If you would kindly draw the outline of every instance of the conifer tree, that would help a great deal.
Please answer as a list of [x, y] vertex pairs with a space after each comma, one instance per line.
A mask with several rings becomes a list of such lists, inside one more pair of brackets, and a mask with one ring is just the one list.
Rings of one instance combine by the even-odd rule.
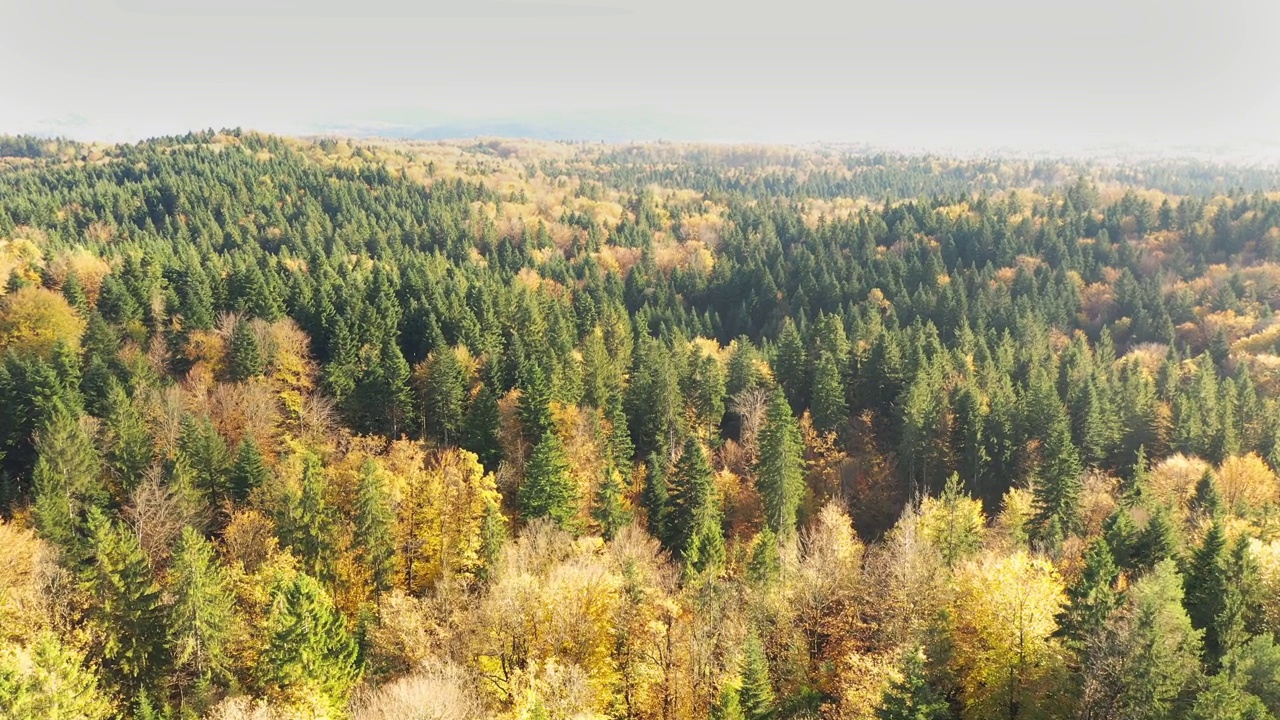
[[91, 619], [102, 635], [103, 641], [100, 651], [102, 666], [108, 681], [126, 698], [135, 698], [167, 673], [168, 663], [164, 629], [167, 619], [161, 599], [161, 592], [147, 558], [133, 531], [109, 520], [95, 509], [89, 521], [92, 537], [92, 564], [86, 572], [86, 589], [94, 600], [91, 609]]
[[326, 581], [332, 578], [332, 565], [336, 559], [334, 548], [334, 522], [333, 511], [326, 499], [324, 473], [319, 459], [308, 453], [303, 459], [299, 491], [287, 493], [278, 523], [283, 535], [284, 544], [297, 554], [305, 571], [315, 578]]
[[775, 377], [792, 409], [796, 411], [808, 406], [808, 390], [809, 386], [807, 370], [808, 366], [807, 355], [801, 335], [793, 322], [788, 318], [779, 330], [774, 362]]
[[262, 486], [270, 476], [270, 472], [256, 443], [252, 437], [246, 436], [241, 442], [236, 454], [235, 462], [228, 471], [228, 483], [231, 496], [236, 502], [244, 502], [255, 489]]
[[618, 531], [631, 522], [632, 518], [623, 496], [624, 488], [621, 475], [611, 463], [604, 468], [604, 476], [598, 485], [592, 515], [600, 527], [602, 536], [607, 540], [612, 540]]
[[907, 654], [901, 670], [902, 678], [894, 681], [884, 692], [880, 705], [876, 711], [876, 720], [943, 720], [950, 716], [950, 709], [944, 698], [928, 682], [923, 651], [919, 650]]
[[764, 720], [771, 717], [775, 709], [775, 697], [767, 658], [762, 644], [758, 636], [753, 633], [749, 636], [743, 649], [742, 672], [742, 686], [740, 692], [741, 705], [747, 720]]
[[374, 461], [367, 458], [361, 469], [354, 511], [354, 538], [360, 553], [362, 564], [369, 572], [375, 596], [390, 590], [394, 566], [394, 542], [392, 532], [394, 513], [384, 481]]
[[717, 698], [710, 711], [711, 720], [746, 720], [746, 716], [742, 708], [739, 689], [735, 680], [724, 683]]
[[465, 375], [456, 353], [451, 347], [438, 348], [428, 360], [423, 389], [424, 404], [422, 411], [430, 436], [439, 443], [446, 445], [459, 442], [464, 420], [464, 403], [466, 398]]
[[1069, 423], [1064, 414], [1059, 413], [1050, 426], [1044, 445], [1036, 483], [1034, 489], [1036, 512], [1034, 520], [1038, 535], [1043, 540], [1060, 541], [1079, 528], [1078, 506], [1082, 485], [1081, 477], [1082, 469], [1078, 453], [1071, 441]]
[[1226, 537], [1222, 527], [1218, 522], [1214, 522], [1199, 548], [1193, 553], [1188, 564], [1184, 580], [1185, 590], [1185, 604], [1193, 626], [1204, 632], [1204, 649], [1206, 662], [1212, 667], [1221, 659], [1226, 650], [1217, 621], [1225, 610], [1230, 582]]
[[840, 432], [848, 422], [848, 410], [845, 400], [845, 389], [840, 376], [840, 370], [834, 357], [828, 353], [823, 353], [815, 366], [811, 394], [812, 419], [815, 428], [822, 432]]
[[111, 704], [100, 688], [97, 676], [86, 664], [84, 654], [63, 644], [53, 632], [41, 632], [28, 646], [17, 651], [0, 650], [0, 711], [6, 719], [23, 720], [105, 720], [113, 715]]
[[189, 416], [184, 419], [179, 444], [179, 455], [192, 471], [195, 485], [203, 497], [206, 504], [215, 505], [228, 495], [228, 471], [231, 465], [230, 453], [225, 442], [209, 418], [196, 419]]
[[1079, 577], [1067, 589], [1068, 602], [1058, 617], [1058, 635], [1066, 639], [1068, 644], [1078, 649], [1082, 648], [1091, 636], [1102, 628], [1110, 614], [1119, 604], [1119, 598], [1115, 588], [1119, 573], [1105, 539], [1099, 538], [1091, 543], [1085, 555], [1085, 565]]
[[663, 461], [655, 454], [650, 454], [645, 465], [645, 475], [641, 498], [646, 514], [646, 525], [650, 535], [662, 542], [668, 549], [675, 549], [670, 540], [670, 531], [668, 523], [670, 509], [669, 504], [669, 491]]
[[327, 714], [342, 710], [349, 692], [361, 675], [357, 643], [347, 630], [341, 615], [328, 595], [316, 580], [305, 574], [299, 574], [275, 590], [270, 613], [266, 624], [267, 644], [259, 664], [259, 671], [263, 684], [275, 693], [295, 705], [317, 707]]
[[228, 576], [220, 565], [212, 545], [194, 529], [185, 527], [175, 551], [168, 581], [172, 598], [167, 628], [176, 674], [185, 697], [197, 711], [210, 699], [211, 686], [226, 679], [230, 666], [227, 647], [233, 621], [234, 601]]
[[36, 495], [35, 510], [36, 525], [42, 537], [57, 546], [64, 554], [68, 565], [74, 567], [88, 552], [86, 519], [92, 510], [106, 507], [108, 496], [99, 481], [101, 463], [96, 446], [82, 424], [60, 403], [55, 402], [47, 422], [40, 432], [37, 441], [38, 456], [33, 473], [33, 481]]
[[153, 464], [155, 453], [153, 440], [144, 420], [118, 381], [112, 378], [109, 383], [106, 401], [107, 408], [104, 425], [106, 433], [105, 452], [106, 465], [122, 498], [132, 491], [142, 479], [144, 474]]
[[554, 431], [554, 424], [551, 416], [550, 405], [552, 392], [550, 381], [545, 370], [538, 363], [530, 363], [524, 368], [520, 386], [519, 415], [522, 431], [527, 442], [535, 446], [539, 444], [545, 435]]
[[667, 530], [670, 546], [684, 561], [686, 570], [699, 572], [715, 566], [723, 559], [724, 549], [720, 510], [711, 467], [701, 443], [695, 436], [689, 436], [684, 443], [683, 451], [676, 465], [670, 489]]
[[229, 379], [234, 382], [242, 382], [262, 374], [266, 368], [266, 359], [259, 340], [247, 321], [241, 320], [236, 325], [232, 333], [229, 345], [229, 354], [227, 367]]
[[803, 442], [797, 425], [781, 389], [776, 387], [769, 403], [764, 424], [760, 434], [759, 453], [755, 469], [756, 483], [764, 504], [766, 521], [775, 534], [782, 538], [788, 537], [795, 532], [800, 498], [803, 491]]
[[500, 419], [497, 399], [486, 384], [481, 384], [468, 406], [461, 433], [461, 447], [476, 454], [486, 471], [495, 471], [502, 458], [502, 453], [498, 438], [498, 430]]
[[480, 566], [478, 570], [478, 576], [482, 579], [487, 579], [495, 568], [507, 539], [507, 521], [497, 501], [491, 497], [487, 497], [481, 522], [480, 531]]
[[555, 431], [545, 433], [535, 448], [525, 469], [525, 478], [518, 491], [518, 498], [522, 516], [527, 522], [542, 517], [550, 517], [560, 528], [569, 529], [574, 525], [577, 513], [578, 492], [571, 474], [563, 445]]

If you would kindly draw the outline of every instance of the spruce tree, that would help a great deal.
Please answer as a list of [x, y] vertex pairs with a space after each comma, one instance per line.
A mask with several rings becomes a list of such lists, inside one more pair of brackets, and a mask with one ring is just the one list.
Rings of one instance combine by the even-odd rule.
[[1105, 539], [1097, 538], [1089, 547], [1085, 555], [1085, 565], [1080, 575], [1067, 589], [1067, 604], [1058, 616], [1058, 635], [1066, 639], [1067, 644], [1081, 650], [1092, 635], [1101, 629], [1109, 615], [1120, 603], [1115, 586], [1120, 575]]
[[725, 682], [718, 696], [710, 711], [711, 720], [746, 720], [746, 716], [742, 708], [739, 689], [735, 681]]
[[236, 325], [231, 335], [227, 368], [229, 379], [234, 382], [241, 382], [263, 374], [266, 368], [266, 359], [259, 340], [248, 322], [242, 319]]
[[1210, 666], [1215, 665], [1225, 653], [1225, 647], [1216, 621], [1226, 608], [1230, 579], [1226, 536], [1221, 525], [1215, 521], [1200, 546], [1192, 555], [1188, 564], [1184, 580], [1186, 609], [1194, 627], [1204, 631], [1204, 644], [1205, 660]]
[[463, 448], [476, 454], [486, 471], [495, 471], [502, 458], [501, 446], [498, 440], [498, 429], [500, 420], [499, 407], [496, 397], [486, 384], [481, 384], [468, 406], [462, 429], [460, 443]]
[[394, 520], [394, 511], [382, 476], [373, 460], [367, 459], [361, 469], [354, 511], [354, 537], [362, 564], [369, 572], [375, 596], [380, 595], [390, 589], [393, 572], [394, 544], [392, 533]]
[[766, 416], [759, 440], [759, 454], [755, 467], [756, 483], [764, 504], [766, 522], [779, 538], [789, 537], [795, 532], [799, 504], [803, 490], [803, 443], [799, 429], [780, 387], [775, 387], [766, 412]]
[[525, 469], [525, 478], [518, 491], [518, 498], [522, 517], [527, 521], [542, 517], [550, 517], [560, 528], [569, 529], [574, 526], [577, 514], [578, 494], [561, 441], [555, 432], [546, 432], [535, 448]]
[[600, 527], [602, 536], [607, 540], [612, 540], [618, 531], [630, 523], [632, 518], [623, 496], [624, 487], [621, 475], [615, 467], [608, 463], [604, 470], [603, 477], [598, 486], [592, 515]]
[[164, 629], [167, 620], [160, 589], [146, 555], [132, 530], [111, 521], [95, 509], [89, 521], [92, 538], [92, 563], [86, 573], [86, 590], [94, 600], [90, 610], [91, 621], [102, 635], [101, 662], [105, 677], [124, 697], [133, 698], [167, 674], [168, 664]]
[[723, 559], [724, 549], [720, 510], [711, 468], [701, 442], [691, 435], [686, 439], [681, 456], [677, 463], [670, 489], [667, 529], [670, 546], [684, 561], [687, 570], [700, 572], [716, 565]]
[[145, 421], [119, 382], [111, 378], [106, 399], [107, 408], [104, 425], [106, 438], [105, 447], [105, 460], [121, 499], [127, 496], [141, 481], [145, 473], [152, 465], [155, 455], [154, 442]]
[[198, 711], [211, 699], [212, 686], [227, 679], [230, 665], [227, 649], [233, 620], [234, 600], [228, 575], [220, 565], [213, 546], [199, 533], [190, 527], [185, 527], [175, 551], [168, 579], [172, 600], [170, 605], [167, 630], [176, 673], [184, 698], [190, 698], [192, 708]]
[[237, 502], [244, 502], [255, 489], [263, 485], [270, 476], [270, 472], [256, 443], [252, 437], [246, 436], [241, 442], [237, 452], [235, 461], [228, 472], [228, 481], [231, 497]]
[[88, 555], [86, 518], [91, 511], [107, 507], [108, 497], [99, 480], [101, 464], [96, 445], [80, 421], [56, 401], [48, 420], [41, 430], [37, 440], [38, 457], [33, 473], [36, 498], [34, 515], [41, 536], [61, 550], [69, 567], [73, 567]]
[[740, 692], [741, 705], [747, 720], [764, 720], [771, 717], [775, 709], [775, 696], [769, 673], [769, 664], [762, 644], [758, 636], [753, 633], [749, 636], [743, 649], [742, 672], [742, 686]]
[[641, 498], [646, 514], [646, 526], [650, 534], [670, 550], [676, 549], [670, 542], [669, 513], [669, 489], [665, 474], [664, 464], [657, 454], [650, 454], [645, 465], [645, 475]]
[[357, 643], [347, 630], [342, 616], [328, 595], [317, 581], [305, 574], [299, 574], [275, 590], [270, 613], [266, 625], [267, 643], [258, 665], [262, 683], [295, 704], [321, 705], [331, 713], [341, 711], [349, 692], [361, 675]]
[[480, 558], [481, 562], [478, 574], [481, 579], [488, 579], [493, 573], [507, 540], [507, 520], [497, 501], [490, 497], [486, 497], [480, 528]]
[[1061, 540], [1079, 529], [1078, 503], [1082, 488], [1081, 475], [1083, 471], [1077, 451], [1071, 441], [1070, 426], [1065, 414], [1059, 413], [1049, 428], [1043, 449], [1034, 490], [1035, 510], [1034, 524], [1039, 538], [1052, 542]]
[[284, 542], [300, 559], [304, 570], [310, 575], [325, 582], [332, 578], [333, 564], [336, 560], [334, 531], [335, 527], [333, 512], [325, 496], [325, 482], [323, 470], [319, 459], [313, 455], [308, 454], [304, 457], [299, 490], [286, 496], [278, 522]]
[[792, 409], [796, 411], [808, 406], [808, 391], [809, 385], [807, 373], [808, 361], [802, 337], [794, 324], [788, 317], [778, 334], [777, 345], [774, 358], [774, 375]]
[[459, 442], [464, 420], [464, 406], [466, 398], [466, 388], [464, 371], [455, 351], [447, 346], [439, 349], [429, 358], [423, 389], [424, 405], [422, 409], [430, 436], [439, 443], [446, 445]]
[[187, 464], [194, 474], [195, 487], [201, 492], [206, 503], [214, 507], [228, 495], [228, 471], [232, 463], [229, 451], [224, 440], [209, 418], [196, 419], [189, 416], [184, 419], [179, 444], [179, 455]]
[[818, 431], [838, 433], [844, 428], [848, 421], [848, 410], [845, 399], [845, 390], [835, 358], [830, 353], [823, 353], [815, 365], [811, 395], [812, 422]]
[[950, 717], [950, 708], [943, 696], [929, 684], [926, 673], [925, 658], [922, 650], [908, 653], [903, 663], [901, 679], [893, 681], [884, 692], [879, 706], [876, 710], [876, 720], [943, 720]]

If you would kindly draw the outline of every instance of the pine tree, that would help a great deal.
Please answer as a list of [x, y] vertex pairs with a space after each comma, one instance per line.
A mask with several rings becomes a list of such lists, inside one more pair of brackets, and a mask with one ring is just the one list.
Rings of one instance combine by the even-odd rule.
[[184, 698], [190, 698], [195, 709], [200, 710], [210, 698], [211, 685], [227, 678], [231, 661], [226, 652], [233, 619], [234, 601], [228, 576], [219, 564], [213, 546], [192, 528], [186, 527], [183, 532], [174, 554], [168, 580], [172, 600], [169, 613], [167, 630], [176, 672]]
[[228, 472], [228, 484], [232, 498], [237, 502], [244, 502], [255, 489], [262, 486], [270, 476], [270, 472], [256, 443], [252, 437], [246, 436], [241, 442], [237, 452], [235, 461]]
[[333, 577], [332, 567], [336, 559], [333, 512], [326, 499], [324, 473], [319, 459], [308, 453], [303, 459], [299, 491], [290, 493], [286, 496], [278, 522], [284, 542], [299, 558], [305, 571], [310, 575], [323, 581], [329, 580]]
[[759, 454], [755, 467], [756, 483], [764, 504], [766, 522], [779, 538], [791, 537], [796, 528], [798, 507], [803, 489], [803, 442], [798, 427], [780, 388], [776, 387], [769, 403], [763, 428], [760, 433]]
[[549, 516], [560, 528], [569, 529], [574, 526], [577, 514], [578, 492], [572, 477], [564, 448], [557, 434], [553, 432], [546, 432], [534, 450], [526, 467], [524, 481], [519, 488], [518, 497], [521, 513], [526, 521]]
[[367, 459], [361, 469], [354, 514], [354, 539], [360, 554], [362, 566], [369, 571], [374, 595], [378, 596], [390, 589], [393, 572], [394, 546], [392, 531], [394, 512], [384, 481], [373, 459]]
[[242, 319], [236, 325], [231, 335], [227, 368], [229, 379], [234, 382], [241, 382], [262, 375], [266, 368], [266, 360], [259, 340], [248, 322]]
[[1215, 521], [1199, 548], [1192, 554], [1184, 579], [1186, 608], [1194, 627], [1204, 631], [1204, 649], [1206, 662], [1214, 666], [1226, 652], [1216, 621], [1226, 608], [1225, 602], [1228, 595], [1230, 578], [1225, 534], [1221, 525]]
[[808, 362], [803, 340], [794, 323], [788, 317], [778, 334], [777, 345], [774, 361], [774, 371], [775, 377], [792, 409], [796, 411], [808, 405], [808, 392], [809, 384], [807, 374]]
[[650, 454], [645, 466], [645, 475], [641, 498], [646, 514], [646, 526], [650, 534], [670, 550], [675, 548], [670, 542], [668, 521], [669, 515], [669, 491], [662, 460], [655, 454]]
[[342, 616], [320, 584], [306, 574], [299, 574], [275, 590], [270, 614], [266, 624], [267, 644], [258, 666], [263, 683], [285, 699], [299, 705], [319, 706], [333, 712], [342, 710], [349, 692], [361, 675], [357, 644], [346, 628]]
[[92, 622], [102, 634], [101, 661], [105, 677], [125, 697], [133, 698], [166, 674], [168, 664], [165, 640], [166, 619], [160, 591], [147, 557], [132, 530], [112, 522], [95, 509], [89, 520], [92, 537], [92, 564], [86, 573], [86, 590], [94, 600], [90, 610]]
[[753, 633], [749, 636], [743, 649], [742, 672], [742, 686], [740, 692], [741, 705], [747, 720], [764, 720], [771, 717], [775, 709], [775, 696], [769, 674], [769, 664], [759, 637]]
[[451, 348], [445, 347], [437, 350], [428, 360], [423, 389], [423, 413], [431, 437], [443, 445], [459, 442], [464, 420], [464, 402], [466, 397], [465, 374], [456, 352]]
[[101, 463], [96, 446], [82, 424], [60, 403], [55, 402], [47, 422], [40, 432], [37, 441], [38, 458], [32, 475], [36, 493], [35, 520], [41, 536], [55, 545], [63, 552], [68, 565], [72, 567], [86, 557], [88, 551], [86, 518], [93, 509], [106, 507], [108, 498], [99, 481]]
[[1070, 645], [1078, 649], [1083, 648], [1090, 637], [1102, 628], [1110, 614], [1120, 603], [1115, 586], [1120, 575], [1105, 539], [1097, 538], [1089, 547], [1085, 555], [1085, 565], [1079, 577], [1067, 589], [1068, 603], [1058, 617], [1058, 635], [1065, 638]]
[[490, 497], [486, 499], [480, 530], [480, 557], [481, 563], [477, 574], [482, 579], [488, 579], [495, 568], [507, 539], [507, 520], [495, 498]]
[[691, 435], [684, 443], [683, 450], [675, 469], [669, 501], [668, 534], [670, 545], [683, 559], [688, 570], [701, 571], [713, 566], [722, 559], [724, 550], [719, 506], [711, 468], [701, 443]]
[[126, 497], [141, 481], [145, 472], [151, 467], [155, 457], [154, 442], [143, 418], [119, 382], [111, 378], [106, 399], [107, 410], [104, 425], [106, 433], [105, 456], [107, 468], [111, 474], [120, 499]]
[[460, 445], [465, 449], [476, 454], [487, 472], [496, 470], [502, 458], [501, 446], [498, 440], [498, 432], [500, 417], [497, 399], [486, 384], [481, 384], [469, 404], [462, 429]]
[[815, 428], [822, 432], [838, 433], [848, 424], [848, 410], [845, 400], [845, 390], [835, 358], [830, 353], [824, 353], [815, 365], [811, 394], [812, 419]]
[[1040, 539], [1060, 541], [1079, 529], [1078, 504], [1082, 488], [1081, 475], [1083, 471], [1077, 450], [1071, 442], [1069, 421], [1060, 412], [1049, 428], [1045, 442], [1034, 491], [1036, 511], [1034, 522]]
[[950, 717], [950, 708], [946, 701], [928, 682], [923, 651], [919, 650], [907, 654], [902, 667], [902, 678], [893, 682], [884, 692], [880, 705], [876, 711], [876, 720], [943, 720]]
[[618, 531], [631, 522], [632, 518], [623, 496], [624, 489], [621, 475], [611, 464], [606, 466], [603, 477], [598, 486], [592, 515], [600, 527], [602, 536], [607, 540], [612, 540]]

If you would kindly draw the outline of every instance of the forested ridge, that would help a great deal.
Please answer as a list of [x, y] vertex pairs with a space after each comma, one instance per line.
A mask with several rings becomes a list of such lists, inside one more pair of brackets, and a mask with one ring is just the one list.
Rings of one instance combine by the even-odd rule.
[[219, 718], [756, 720], [811, 717], [891, 720], [1280, 718], [1280, 197], [1280, 170], [1189, 162], [1122, 163], [929, 157], [813, 148], [545, 143], [496, 140], [431, 143], [291, 139], [225, 129], [114, 146], [19, 136], [0, 141], [0, 718]]

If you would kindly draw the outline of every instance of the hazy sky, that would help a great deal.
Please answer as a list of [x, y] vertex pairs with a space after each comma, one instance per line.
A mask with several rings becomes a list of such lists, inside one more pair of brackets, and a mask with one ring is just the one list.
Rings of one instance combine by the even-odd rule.
[[797, 142], [834, 141], [916, 148], [1010, 148], [1074, 150], [1095, 145], [1280, 147], [1280, 3], [1275, 0], [942, 0], [715, 2], [664, 0], [463, 1], [455, 0], [0, 0], [5, 27], [0, 45], [0, 132], [35, 132], [114, 141], [226, 125], [298, 134], [328, 128], [481, 127], [509, 123], [618, 137]]

